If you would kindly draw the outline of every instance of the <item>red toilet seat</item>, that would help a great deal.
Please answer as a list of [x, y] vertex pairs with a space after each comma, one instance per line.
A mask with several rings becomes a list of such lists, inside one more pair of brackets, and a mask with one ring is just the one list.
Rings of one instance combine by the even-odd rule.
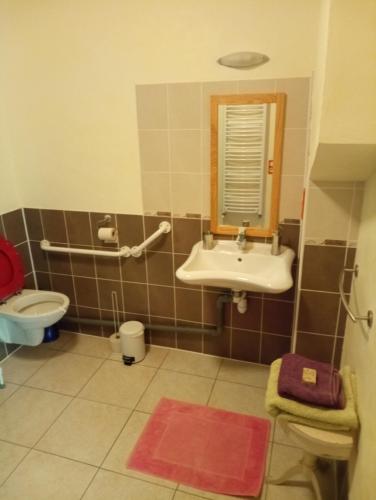
[[8, 298], [21, 290], [24, 285], [24, 269], [21, 257], [12, 244], [7, 240], [0, 238], [0, 301]]

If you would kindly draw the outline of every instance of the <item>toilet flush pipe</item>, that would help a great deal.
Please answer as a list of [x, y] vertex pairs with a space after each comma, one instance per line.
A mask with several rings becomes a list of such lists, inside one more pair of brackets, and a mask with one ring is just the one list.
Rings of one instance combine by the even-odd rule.
[[[158, 331], [162, 330], [165, 331], [170, 331], [184, 333], [190, 333], [205, 334], [213, 336], [218, 336], [223, 333], [224, 323], [224, 304], [232, 301], [231, 295], [224, 294], [217, 297], [216, 304], [216, 326], [214, 327], [204, 328], [166, 325], [144, 324], [145, 328], [148, 329]], [[113, 320], [100, 320], [88, 318], [78, 318], [67, 316], [64, 317], [64, 321], [72, 322], [76, 323], [78, 321], [83, 323], [92, 325], [113, 326]]]

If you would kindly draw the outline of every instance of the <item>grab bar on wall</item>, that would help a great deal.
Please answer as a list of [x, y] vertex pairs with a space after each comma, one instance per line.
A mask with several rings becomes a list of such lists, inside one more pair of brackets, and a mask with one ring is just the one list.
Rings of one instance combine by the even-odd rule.
[[358, 321], [367, 321], [368, 328], [371, 328], [373, 324], [373, 312], [370, 310], [367, 311], [367, 315], [363, 316], [356, 316], [351, 310], [345, 296], [344, 288], [344, 284], [345, 272], [349, 272], [353, 273], [355, 277], [358, 277], [359, 270], [359, 266], [357, 265], [353, 268], [344, 268], [341, 272], [339, 278], [339, 290], [341, 301], [349, 317], [354, 323]]
[[60, 247], [52, 246], [48, 240], [41, 240], [40, 245], [41, 249], [48, 252], [61, 253], [76, 254], [97, 256], [112, 257], [129, 257], [131, 254], [130, 247], [126, 246], [121, 247], [119, 251], [97, 250], [81, 249], [77, 248], [65, 247]]
[[159, 224], [159, 229], [146, 239], [144, 242], [137, 246], [132, 247], [131, 249], [127, 246], [122, 247], [117, 251], [99, 250], [79, 249], [81, 248], [62, 247], [52, 246], [48, 240], [41, 240], [40, 245], [41, 249], [48, 252], [61, 253], [76, 254], [97, 256], [110, 257], [140, 257], [144, 249], [157, 238], [164, 233], [169, 233], [171, 230], [171, 223], [164, 221]]
[[151, 243], [161, 235], [164, 233], [169, 233], [171, 230], [171, 225], [168, 221], [164, 221], [159, 224], [159, 229], [156, 231], [148, 238], [142, 243], [140, 245], [132, 247], [130, 251], [132, 256], [136, 257], [140, 257], [142, 255], [142, 251]]

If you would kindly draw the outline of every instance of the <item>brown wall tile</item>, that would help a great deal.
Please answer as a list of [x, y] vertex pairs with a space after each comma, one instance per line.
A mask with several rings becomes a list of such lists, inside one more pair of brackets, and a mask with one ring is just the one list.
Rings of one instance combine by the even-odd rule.
[[202, 286], [198, 285], [192, 285], [185, 283], [178, 278], [177, 279], [176, 273], [177, 269], [182, 266], [187, 259], [188, 259], [188, 255], [186, 254], [181, 254], [175, 253], [174, 256], [174, 285], [178, 287], [182, 287], [192, 289], [200, 290]]
[[69, 254], [55, 253], [49, 253], [48, 258], [51, 272], [57, 274], [63, 274], [68, 275], [72, 274], [71, 263]]
[[279, 358], [284, 354], [290, 352], [291, 346], [291, 339], [288, 337], [263, 333], [261, 341], [261, 358], [260, 362], [264, 364], [268, 364], [272, 363], [275, 359]]
[[304, 252], [304, 260], [302, 274], [302, 280], [301, 285], [302, 289], [338, 292], [339, 275], [344, 266], [346, 247], [340, 247], [317, 245], [306, 245]]
[[[54, 274], [51, 274], [51, 286], [53, 291], [59, 292], [64, 294], [68, 296], [72, 304], [75, 304], [75, 296], [73, 284], [73, 280], [72, 276], [66, 276]], [[38, 286], [39, 284], [39, 278], [38, 280]]]
[[[88, 307], [78, 306], [77, 308], [79, 319], [84, 318], [99, 320], [101, 319], [101, 313], [99, 309], [90, 308]], [[101, 336], [103, 333], [101, 325], [94, 325], [88, 324], [82, 321], [79, 321], [80, 327], [81, 332], [92, 335]]]
[[32, 256], [35, 268], [38, 271], [49, 272], [48, 261], [48, 254], [41, 249], [40, 246], [39, 242], [35, 241], [30, 241], [30, 244]]
[[148, 276], [148, 280], [150, 284], [155, 284], [173, 286], [173, 261], [172, 254], [168, 253], [164, 253], [150, 252], [148, 250], [146, 261]]
[[44, 239], [43, 230], [40, 211], [39, 209], [26, 208], [24, 209], [26, 221], [29, 237], [32, 240], [39, 241]]
[[146, 258], [144, 253], [143, 255], [137, 258], [133, 257], [126, 258], [121, 260], [121, 273], [123, 281], [132, 282], [145, 283], [147, 282], [146, 275]]
[[0, 237], [4, 238], [5, 240], [6, 238], [5, 230], [3, 222], [3, 217], [4, 216], [0, 215]]
[[173, 218], [173, 232], [174, 252], [178, 253], [182, 253], [189, 254], [191, 251], [194, 244], [201, 240], [201, 219], [187, 219]]
[[120, 258], [112, 258], [96, 256], [95, 261], [97, 276], [98, 278], [107, 279], [118, 281], [121, 280], [121, 269], [120, 269], [122, 261], [125, 262], [129, 259], [124, 259], [120, 260]]
[[149, 285], [148, 288], [149, 292], [150, 314], [154, 316], [170, 317], [173, 318], [175, 314], [174, 305], [174, 290], [172, 287], [168, 287], [153, 285]]
[[147, 288], [147, 284], [129, 283], [123, 283], [123, 287], [124, 309], [127, 313], [129, 312], [141, 314], [148, 314]]
[[248, 329], [247, 330], [259, 331], [261, 327], [261, 319], [262, 301], [254, 298], [248, 297], [247, 300], [247, 311], [243, 314], [238, 312], [237, 308], [237, 304], [232, 303], [232, 328]]
[[[213, 355], [226, 357], [230, 357], [230, 332], [231, 332], [230, 328], [224, 328], [223, 333], [219, 336], [213, 336], [207, 334], [203, 336], [204, 344], [204, 353]], [[208, 325], [205, 325], [206, 328]]]
[[33, 273], [31, 273], [27, 275], [26, 274], [25, 279], [24, 288], [27, 289], [36, 289], [35, 283], [34, 281], [34, 277]]
[[262, 328], [263, 332], [271, 333], [281, 335], [288, 336], [292, 336], [292, 326], [293, 320], [294, 304], [290, 302], [268, 300], [264, 300], [263, 307], [263, 319]]
[[337, 316], [339, 304], [339, 295], [332, 293], [303, 291], [301, 293], [300, 305], [298, 319], [298, 330], [301, 331], [319, 333], [323, 334], [334, 335], [336, 327]]
[[176, 299], [176, 313], [177, 319], [190, 321], [197, 322], [202, 322], [202, 293], [198, 291], [178, 288], [175, 289]]
[[76, 255], [72, 254], [71, 257], [72, 270], [73, 274], [77, 276], [88, 277], [95, 277], [94, 257], [89, 255]]
[[[202, 334], [187, 332], [188, 333], [180, 332], [176, 332], [177, 344], [177, 348], [197, 352], [203, 352], [203, 336]], [[189, 327], [190, 326], [198, 328], [200, 326], [196, 324], [186, 321], [177, 320], [177, 326]]]
[[27, 238], [24, 225], [21, 208], [2, 215], [3, 222], [7, 238], [13, 245], [16, 245], [25, 242]]
[[121, 247], [126, 245], [130, 247], [138, 245], [144, 241], [143, 217], [138, 215], [131, 215], [117, 214], [117, 225], [119, 233], [119, 242]]
[[279, 225], [281, 237], [281, 244], [290, 247], [294, 251], [296, 256], [298, 256], [299, 247], [300, 231], [300, 225], [296, 224], [290, 224], [280, 223]]
[[77, 305], [90, 307], [99, 309], [98, 299], [97, 286], [97, 280], [91, 278], [79, 277], [75, 276], [74, 281], [77, 298]]
[[331, 361], [334, 343], [334, 337], [323, 335], [318, 335], [302, 332], [297, 333], [296, 353], [297, 353], [315, 360], [323, 362], [330, 363]]
[[50, 279], [51, 275], [49, 273], [36, 271], [36, 277], [38, 289], [43, 290], [52, 290], [51, 280]]
[[27, 242], [24, 242], [16, 247], [16, 251], [20, 254], [24, 268], [24, 274], [28, 274], [32, 272], [32, 266], [30, 256], [29, 247]]
[[232, 329], [232, 350], [231, 357], [234, 359], [249, 361], [254, 362], [259, 362], [260, 340], [260, 332], [248, 331], [249, 330]]
[[123, 296], [121, 283], [118, 281], [104, 280], [98, 279], [98, 285], [100, 308], [103, 309], [108, 309], [113, 310], [112, 301], [112, 292], [116, 292], [117, 296], [118, 304], [120, 310], [124, 310], [123, 303]]
[[87, 212], [65, 211], [65, 215], [68, 234], [69, 241], [71, 245], [85, 245], [90, 246], [93, 244], [91, 234], [90, 222], [89, 213]]
[[[151, 329], [151, 340], [152, 344], [160, 345], [167, 347], [176, 347], [175, 331], [159, 330], [155, 330]], [[150, 319], [150, 323], [153, 325], [164, 325], [175, 326], [175, 321], [170, 318], [163, 318], [151, 316]]]
[[42, 220], [45, 238], [51, 242], [56, 243], [67, 243], [67, 235], [64, 215], [63, 211], [57, 210], [42, 210], [41, 213]]

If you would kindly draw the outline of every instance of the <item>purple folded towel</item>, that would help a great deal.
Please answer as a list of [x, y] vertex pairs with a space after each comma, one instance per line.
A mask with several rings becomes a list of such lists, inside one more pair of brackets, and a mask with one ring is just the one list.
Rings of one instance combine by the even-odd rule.
[[[280, 396], [325, 407], [334, 408], [344, 408], [345, 404], [341, 378], [339, 372], [329, 364], [315, 361], [293, 353], [282, 355], [282, 361], [278, 384], [278, 392]], [[315, 369], [317, 373], [316, 384], [308, 384], [302, 381], [303, 368]]]

